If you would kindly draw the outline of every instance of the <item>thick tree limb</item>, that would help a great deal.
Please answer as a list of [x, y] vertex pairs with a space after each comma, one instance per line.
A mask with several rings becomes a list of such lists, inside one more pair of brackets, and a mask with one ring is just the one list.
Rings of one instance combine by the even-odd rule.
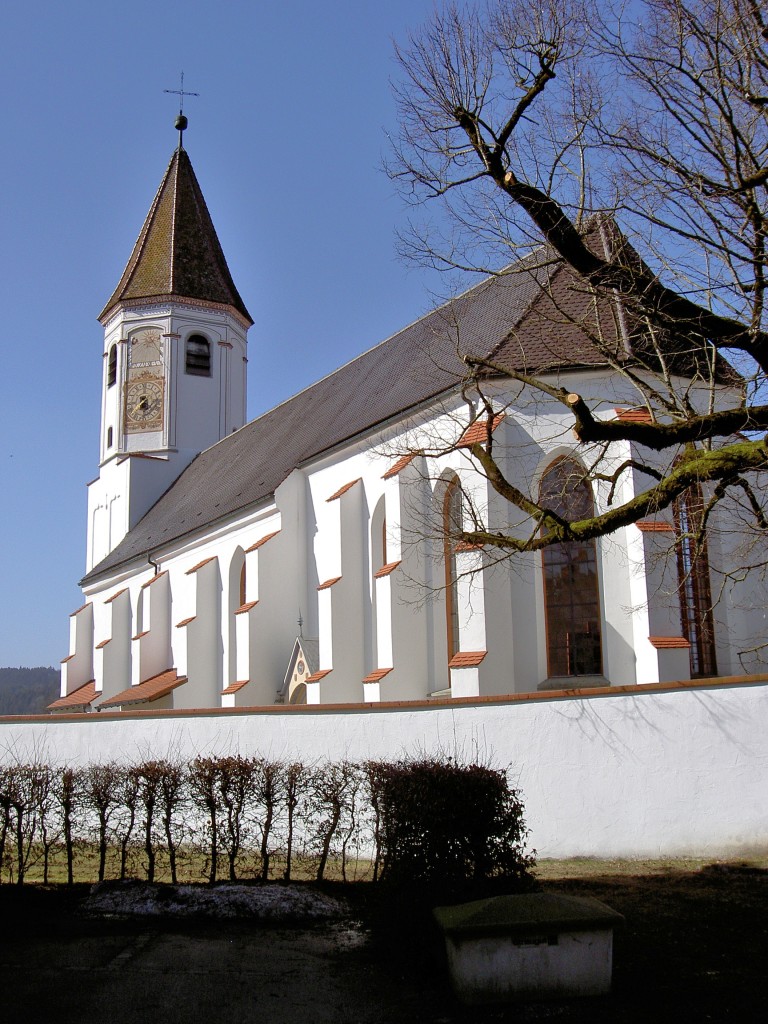
[[501, 496], [531, 517], [542, 529], [542, 533], [525, 538], [483, 530], [462, 532], [460, 539], [468, 543], [522, 552], [538, 550], [557, 542], [590, 540], [613, 532], [671, 505], [673, 501], [691, 486], [732, 480], [744, 472], [768, 469], [768, 445], [764, 439], [756, 442], [742, 441], [717, 450], [695, 449], [683, 463], [671, 471], [656, 484], [622, 505], [584, 520], [570, 523], [533, 501], [506, 480], [497, 463], [480, 444], [471, 445], [471, 453], [481, 466], [492, 486]]

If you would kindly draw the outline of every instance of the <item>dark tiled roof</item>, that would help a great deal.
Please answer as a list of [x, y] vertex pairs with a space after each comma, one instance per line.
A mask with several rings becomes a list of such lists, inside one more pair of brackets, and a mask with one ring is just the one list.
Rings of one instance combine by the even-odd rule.
[[296, 637], [296, 642], [299, 646], [300, 650], [303, 655], [311, 674], [317, 673], [319, 666], [319, 638]]
[[551, 273], [551, 267], [542, 267], [532, 258], [498, 277], [490, 278], [386, 340], [198, 455], [172, 486], [115, 549], [84, 578], [87, 582], [123, 563], [248, 506], [268, 499], [294, 468], [317, 455], [397, 415], [455, 387], [466, 369], [457, 352], [488, 353], [498, 346], [516, 326]]
[[103, 321], [118, 303], [155, 298], [174, 297], [198, 300], [231, 306], [251, 324], [252, 320], [234, 284], [204, 199], [186, 151], [179, 148], [174, 153], [119, 283], [99, 317]]
[[605, 297], [598, 303], [578, 279], [541, 249], [499, 275], [485, 280], [199, 454], [169, 489], [110, 554], [86, 576], [84, 582], [93, 581], [114, 568], [243, 509], [267, 501], [293, 469], [387, 421], [455, 388], [467, 370], [459, 353], [491, 356], [498, 364], [528, 372], [599, 366], [607, 362], [588, 337], [594, 331], [622, 359], [628, 355], [613, 300]]

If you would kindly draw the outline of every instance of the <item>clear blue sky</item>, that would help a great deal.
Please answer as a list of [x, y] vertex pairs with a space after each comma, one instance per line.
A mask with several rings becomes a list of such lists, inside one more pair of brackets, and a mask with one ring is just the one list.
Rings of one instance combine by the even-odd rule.
[[424, 313], [440, 283], [397, 262], [393, 231], [408, 215], [380, 167], [396, 117], [388, 82], [395, 73], [391, 44], [429, 15], [434, 0], [341, 0], [264, 3], [253, 0], [140, 0], [118, 5], [105, 0], [29, 0], [4, 6], [0, 19], [0, 94], [3, 98], [0, 175], [0, 307], [4, 372], [0, 376], [0, 529], [2, 537], [2, 586], [0, 590], [0, 666], [56, 664], [68, 653], [68, 615], [81, 603], [77, 582], [84, 572], [87, 482], [97, 475], [102, 329], [95, 319], [119, 278], [174, 147], [177, 97], [163, 94], [185, 73], [185, 87], [201, 94], [184, 102], [191, 125], [184, 139], [237, 285], [256, 323], [250, 333], [249, 414], [252, 418]]

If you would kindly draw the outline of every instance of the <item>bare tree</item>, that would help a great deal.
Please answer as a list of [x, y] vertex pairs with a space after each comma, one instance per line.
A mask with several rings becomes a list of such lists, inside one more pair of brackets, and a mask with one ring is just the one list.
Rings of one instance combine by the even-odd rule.
[[156, 861], [156, 850], [157, 842], [155, 822], [156, 812], [161, 801], [162, 781], [165, 774], [165, 766], [163, 762], [154, 760], [143, 761], [132, 769], [138, 781], [138, 800], [143, 812], [143, 818], [142, 825], [146, 858], [146, 874], [148, 882], [154, 882]]
[[[2, 847], [10, 830], [15, 838], [15, 867], [17, 884], [23, 884], [33, 843], [36, 836], [39, 822], [37, 813], [36, 788], [36, 766], [32, 764], [16, 764], [7, 769], [2, 780], [2, 790], [0, 797], [5, 812], [2, 839]], [[14, 869], [9, 863], [9, 875]]]
[[311, 785], [311, 774], [307, 766], [301, 762], [291, 762], [285, 767], [284, 780], [284, 802], [286, 818], [286, 863], [283, 877], [285, 881], [290, 881], [293, 863], [295, 830], [297, 813], [300, 809], [302, 802], [306, 798]]
[[185, 768], [177, 760], [159, 762], [162, 769], [160, 779], [159, 808], [168, 852], [172, 883], [177, 883], [177, 863], [179, 848], [183, 837], [186, 832], [181, 815], [187, 801], [187, 774]]
[[[731, 522], [744, 526], [751, 539], [763, 537], [768, 523], [763, 487], [768, 458], [766, 275], [768, 268], [768, 23], [758, 0], [543, 0], [540, 4], [490, 0], [484, 4], [444, 7], [397, 51], [401, 74], [396, 90], [402, 124], [389, 171], [418, 209], [402, 248], [407, 257], [450, 271], [516, 275], [538, 289], [537, 315], [550, 323], [552, 336], [567, 325], [570, 349], [521, 358], [514, 329], [496, 354], [456, 343], [466, 369], [463, 386], [478, 427], [463, 449], [513, 511], [506, 527], [491, 526], [477, 506], [455, 531], [456, 539], [499, 557], [599, 537], [672, 506], [692, 487], [704, 486], [705, 502], [696, 530], [701, 536], [718, 504], [727, 502]], [[542, 402], [565, 413], [562, 438], [577, 437], [585, 478], [604, 497], [600, 507], [569, 515], [558, 496], [541, 494], [536, 478], [521, 479], [494, 445], [494, 427], [503, 411], [494, 381], [514, 382], [517, 403]], [[605, 368], [631, 388], [638, 415], [616, 415], [606, 394], [582, 395], [559, 382], [569, 354], [573, 363]], [[421, 434], [411, 449], [434, 457], [457, 445], [457, 440]], [[763, 546], [751, 556], [755, 565], [768, 565]]]
[[47, 763], [40, 761], [34, 765], [34, 782], [33, 789], [39, 832], [39, 842], [42, 850], [43, 870], [43, 884], [48, 885], [51, 855], [52, 851], [61, 838], [63, 829], [63, 824], [58, 814], [59, 804], [57, 797], [57, 786], [59, 773]]
[[246, 757], [238, 754], [217, 758], [218, 788], [223, 810], [220, 829], [221, 843], [227, 852], [229, 868], [229, 879], [234, 882], [237, 877], [237, 860], [249, 837], [251, 810], [258, 791], [260, 772], [259, 759]]
[[312, 776], [311, 805], [310, 815], [313, 828], [312, 843], [317, 853], [318, 862], [316, 873], [316, 881], [323, 881], [334, 842], [339, 843], [339, 852], [346, 852], [346, 846], [354, 830], [354, 818], [355, 798], [360, 786], [360, 772], [358, 766], [348, 761], [324, 763], [315, 768]]
[[118, 830], [120, 845], [120, 878], [122, 882], [126, 879], [128, 870], [128, 852], [132, 842], [140, 794], [141, 778], [135, 767], [131, 766], [126, 766], [119, 769], [119, 777], [117, 781], [117, 790], [120, 809], [120, 818]]
[[84, 769], [83, 776], [82, 794], [84, 806], [95, 814], [98, 851], [98, 881], [103, 881], [105, 877], [107, 854], [112, 836], [111, 825], [113, 817], [120, 806], [120, 786], [123, 772], [120, 766], [113, 762], [102, 764], [93, 764]]
[[189, 785], [191, 798], [195, 806], [206, 815], [206, 831], [208, 835], [208, 844], [209, 862], [208, 879], [211, 884], [217, 882], [219, 850], [220, 819], [223, 809], [219, 781], [219, 758], [198, 756], [189, 765]]
[[285, 781], [286, 769], [282, 763], [258, 757], [257, 762], [256, 797], [260, 813], [257, 826], [260, 836], [260, 852], [261, 866], [260, 877], [262, 882], [268, 881], [272, 854], [271, 844], [275, 823], [275, 818], [283, 802], [285, 791]]
[[53, 789], [53, 798], [57, 806], [61, 825], [61, 833], [63, 837], [67, 868], [67, 884], [71, 886], [74, 881], [74, 823], [77, 804], [81, 794], [83, 771], [65, 765], [55, 773]]

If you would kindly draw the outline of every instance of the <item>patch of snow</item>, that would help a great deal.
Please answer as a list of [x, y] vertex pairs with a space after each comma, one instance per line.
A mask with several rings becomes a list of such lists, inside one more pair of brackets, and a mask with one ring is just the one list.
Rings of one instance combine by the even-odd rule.
[[93, 886], [84, 904], [86, 913], [102, 915], [157, 916], [202, 916], [218, 918], [244, 918], [265, 922], [283, 922], [337, 920], [349, 916], [348, 907], [342, 901], [305, 886], [271, 884], [260, 886], [231, 883], [211, 886], [179, 885], [161, 885], [133, 881], [99, 883]]

